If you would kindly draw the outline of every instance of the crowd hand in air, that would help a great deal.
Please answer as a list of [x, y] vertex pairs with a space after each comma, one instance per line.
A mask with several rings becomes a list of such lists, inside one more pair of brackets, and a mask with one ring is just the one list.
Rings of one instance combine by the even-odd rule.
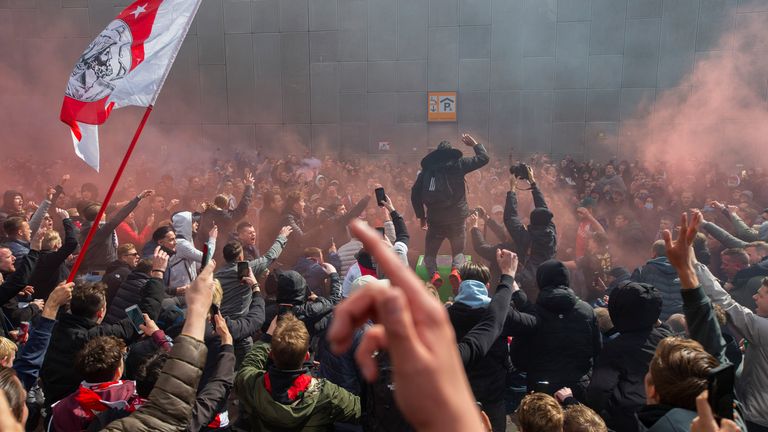
[[[405, 266], [385, 243], [380, 241], [380, 234], [360, 221], [353, 221], [349, 226], [353, 234], [376, 259], [380, 267], [390, 278], [392, 286], [384, 281], [374, 281], [337, 306], [328, 338], [335, 353], [344, 353], [351, 345], [353, 336], [357, 328], [372, 319], [376, 324], [366, 332], [355, 355], [364, 377], [369, 381], [375, 380], [378, 374], [377, 361], [374, 355], [377, 351], [387, 350], [391, 359], [398, 390], [395, 394], [396, 401], [405, 417], [418, 431], [442, 431], [446, 430], [479, 431], [484, 429], [479, 411], [466, 408], [475, 404], [457, 348], [455, 335], [444, 307], [427, 293], [422, 282], [411, 269]], [[435, 405], [443, 408], [438, 412], [434, 410]]]

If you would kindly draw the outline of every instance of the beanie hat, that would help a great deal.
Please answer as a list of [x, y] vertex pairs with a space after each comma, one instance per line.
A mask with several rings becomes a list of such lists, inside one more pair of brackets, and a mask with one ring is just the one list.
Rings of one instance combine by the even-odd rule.
[[625, 282], [613, 289], [609, 297], [608, 308], [615, 329], [620, 333], [652, 329], [661, 314], [662, 300], [660, 293], [653, 285], [635, 282]]

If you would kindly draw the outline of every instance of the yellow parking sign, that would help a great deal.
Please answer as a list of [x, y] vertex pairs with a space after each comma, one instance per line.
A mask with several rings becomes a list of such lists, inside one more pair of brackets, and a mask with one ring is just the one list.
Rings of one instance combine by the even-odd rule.
[[456, 114], [457, 110], [457, 92], [428, 92], [428, 121], [433, 122], [455, 122], [457, 118]]

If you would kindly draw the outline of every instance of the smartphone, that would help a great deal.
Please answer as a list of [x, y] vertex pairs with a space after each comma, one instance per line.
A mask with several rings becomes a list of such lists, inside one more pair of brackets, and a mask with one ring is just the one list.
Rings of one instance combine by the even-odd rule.
[[161, 250], [166, 253], [170, 257], [174, 255], [175, 255], [175, 251], [172, 250], [164, 246], [161, 246]]
[[546, 394], [550, 394], [550, 383], [547, 381], [537, 381], [534, 387], [534, 392], [544, 393]]
[[384, 238], [386, 234], [385, 231], [386, 230], [382, 227], [376, 227], [375, 229], [380, 233], [382, 238]]
[[203, 246], [203, 252], [202, 250], [203, 255], [201, 263], [201, 270], [206, 267], [208, 263], [210, 260], [209, 247], [207, 243], [206, 242]]
[[375, 196], [377, 203], [378, 206], [382, 207], [385, 205], [382, 203], [386, 202], [387, 199], [384, 188], [380, 187], [375, 189]]
[[735, 366], [730, 363], [724, 363], [710, 371], [708, 377], [708, 402], [716, 418], [733, 420], [734, 416], [734, 394], [735, 372]]
[[219, 306], [214, 303], [212, 303], [210, 307], [210, 314], [211, 316], [210, 320], [215, 330], [216, 327], [215, 316], [219, 314], [220, 311]]
[[237, 274], [238, 280], [241, 280], [246, 277], [249, 276], [249, 263], [246, 261], [242, 261], [237, 263]]
[[143, 329], [142, 331], [139, 326], [145, 324], [142, 312], [137, 305], [133, 305], [125, 309], [127, 315], [131, 321], [134, 327], [139, 334], [143, 334]]

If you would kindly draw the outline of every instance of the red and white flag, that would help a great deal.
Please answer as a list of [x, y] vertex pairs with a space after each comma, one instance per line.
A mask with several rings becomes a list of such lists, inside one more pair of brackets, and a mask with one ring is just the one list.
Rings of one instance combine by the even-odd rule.
[[86, 49], [78, 61], [69, 79], [60, 116], [61, 120], [70, 126], [76, 153], [84, 161], [98, 171], [99, 159], [98, 126], [106, 121], [112, 109], [127, 106], [148, 106], [154, 104], [202, 0], [138, 0], [121, 12], [96, 38]]

